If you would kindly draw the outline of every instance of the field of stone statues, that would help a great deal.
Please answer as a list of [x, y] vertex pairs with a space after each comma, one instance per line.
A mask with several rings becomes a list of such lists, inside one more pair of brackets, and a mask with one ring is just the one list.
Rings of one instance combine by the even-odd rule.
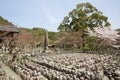
[[[1, 53], [1, 60], [8, 66], [23, 80], [120, 80], [120, 57], [119, 53], [115, 55], [107, 54], [100, 54], [82, 53], [70, 53], [52, 54], [42, 54], [32, 55], [18, 54], [14, 57], [16, 57], [14, 61], [11, 60], [12, 55], [11, 57], [9, 54], [5, 53]], [[17, 79], [7, 79], [10, 80], [19, 80]], [[6, 74], [0, 74], [0, 76], [4, 75]]]

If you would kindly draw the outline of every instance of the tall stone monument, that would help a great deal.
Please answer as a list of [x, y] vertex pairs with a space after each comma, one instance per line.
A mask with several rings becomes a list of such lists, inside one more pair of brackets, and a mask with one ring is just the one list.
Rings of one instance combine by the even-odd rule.
[[48, 36], [48, 32], [49, 31], [45, 30], [45, 34], [44, 45], [44, 51], [45, 53], [48, 49], [48, 43], [49, 45]]

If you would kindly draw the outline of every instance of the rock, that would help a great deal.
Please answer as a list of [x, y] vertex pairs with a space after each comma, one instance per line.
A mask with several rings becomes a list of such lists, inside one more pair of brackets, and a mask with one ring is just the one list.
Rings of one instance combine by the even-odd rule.
[[120, 77], [120, 70], [116, 70], [113, 74], [112, 72], [113, 76]]
[[2, 76], [6, 75], [5, 71], [1, 68], [0, 71], [0, 76]]
[[[109, 78], [107, 76], [103, 76], [102, 80], [109, 80]], [[111, 79], [110, 78], [110, 80], [111, 80]]]
[[0, 64], [0, 68], [2, 68], [2, 64]]
[[107, 77], [111, 80], [113, 80], [114, 79], [112, 75], [108, 75]]
[[84, 77], [80, 77], [80, 80], [84, 80]]
[[95, 74], [92, 73], [90, 76], [90, 78], [91, 80], [95, 80]]
[[103, 71], [104, 75], [107, 75], [105, 76], [110, 75], [111, 75], [110, 71], [109, 70], [105, 70]]
[[120, 77], [115, 77], [114, 79], [116, 80], [120, 80]]

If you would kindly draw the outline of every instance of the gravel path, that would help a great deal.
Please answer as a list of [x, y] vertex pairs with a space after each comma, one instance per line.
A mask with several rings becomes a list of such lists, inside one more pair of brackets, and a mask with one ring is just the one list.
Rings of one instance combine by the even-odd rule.
[[18, 75], [7, 66], [2, 62], [0, 61], [1, 66], [2, 64], [2, 69], [6, 72], [7, 78], [7, 80], [22, 80]]

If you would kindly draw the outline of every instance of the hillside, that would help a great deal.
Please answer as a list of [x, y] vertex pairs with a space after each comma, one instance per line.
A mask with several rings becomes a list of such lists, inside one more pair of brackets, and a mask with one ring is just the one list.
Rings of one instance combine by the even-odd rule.
[[[18, 28], [20, 33], [19, 32], [18, 40], [18, 44], [21, 45], [26, 45], [33, 44], [31, 45], [36, 44], [40, 43], [43, 47], [44, 43], [44, 39], [45, 31], [43, 28], [36, 28], [34, 27], [33, 29], [23, 28]], [[56, 39], [56, 34], [57, 33], [48, 31], [49, 41], [50, 44], [54, 44]]]
[[[91, 36], [86, 36], [84, 40], [85, 45], [85, 49], [92, 49], [90, 48], [94, 49], [97, 46], [109, 46], [115, 44], [116, 41], [119, 36], [118, 34], [120, 34], [119, 28], [117, 31], [113, 30], [109, 27], [104, 27], [106, 28], [95, 28], [95, 32], [89, 31], [89, 35]], [[49, 45], [55, 45], [62, 48], [73, 48], [71, 49], [75, 48], [80, 49], [82, 45], [83, 41], [82, 43], [82, 35], [81, 37], [82, 32], [81, 31], [73, 32], [75, 31], [71, 32], [54, 32], [48, 31], [49, 43]], [[18, 28], [19, 32], [18, 38], [17, 41], [17, 45], [34, 45], [40, 43], [41, 47], [42, 46], [44, 45], [44, 41], [45, 29], [36, 27], [32, 28], [34, 29], [24, 28]], [[0, 25], [13, 25], [12, 23], [5, 19], [1, 17], [0, 18]]]
[[0, 25], [6, 25], [13, 26], [13, 24], [7, 20], [5, 19], [1, 16], [0, 17]]
[[[41, 43], [42, 47], [44, 44], [44, 36], [45, 30], [43, 28], [39, 28], [35, 27], [33, 29], [25, 28], [18, 28], [19, 32], [19, 33], [17, 41], [18, 46], [19, 45], [25, 45], [32, 44]], [[9, 27], [16, 26], [10, 22], [2, 17], [1, 15], [0, 18], [0, 26], [3, 27]], [[55, 38], [56, 40], [55, 34], [57, 33], [49, 31], [48, 30], [49, 40], [50, 38], [49, 42], [50, 44], [54, 44]]]

